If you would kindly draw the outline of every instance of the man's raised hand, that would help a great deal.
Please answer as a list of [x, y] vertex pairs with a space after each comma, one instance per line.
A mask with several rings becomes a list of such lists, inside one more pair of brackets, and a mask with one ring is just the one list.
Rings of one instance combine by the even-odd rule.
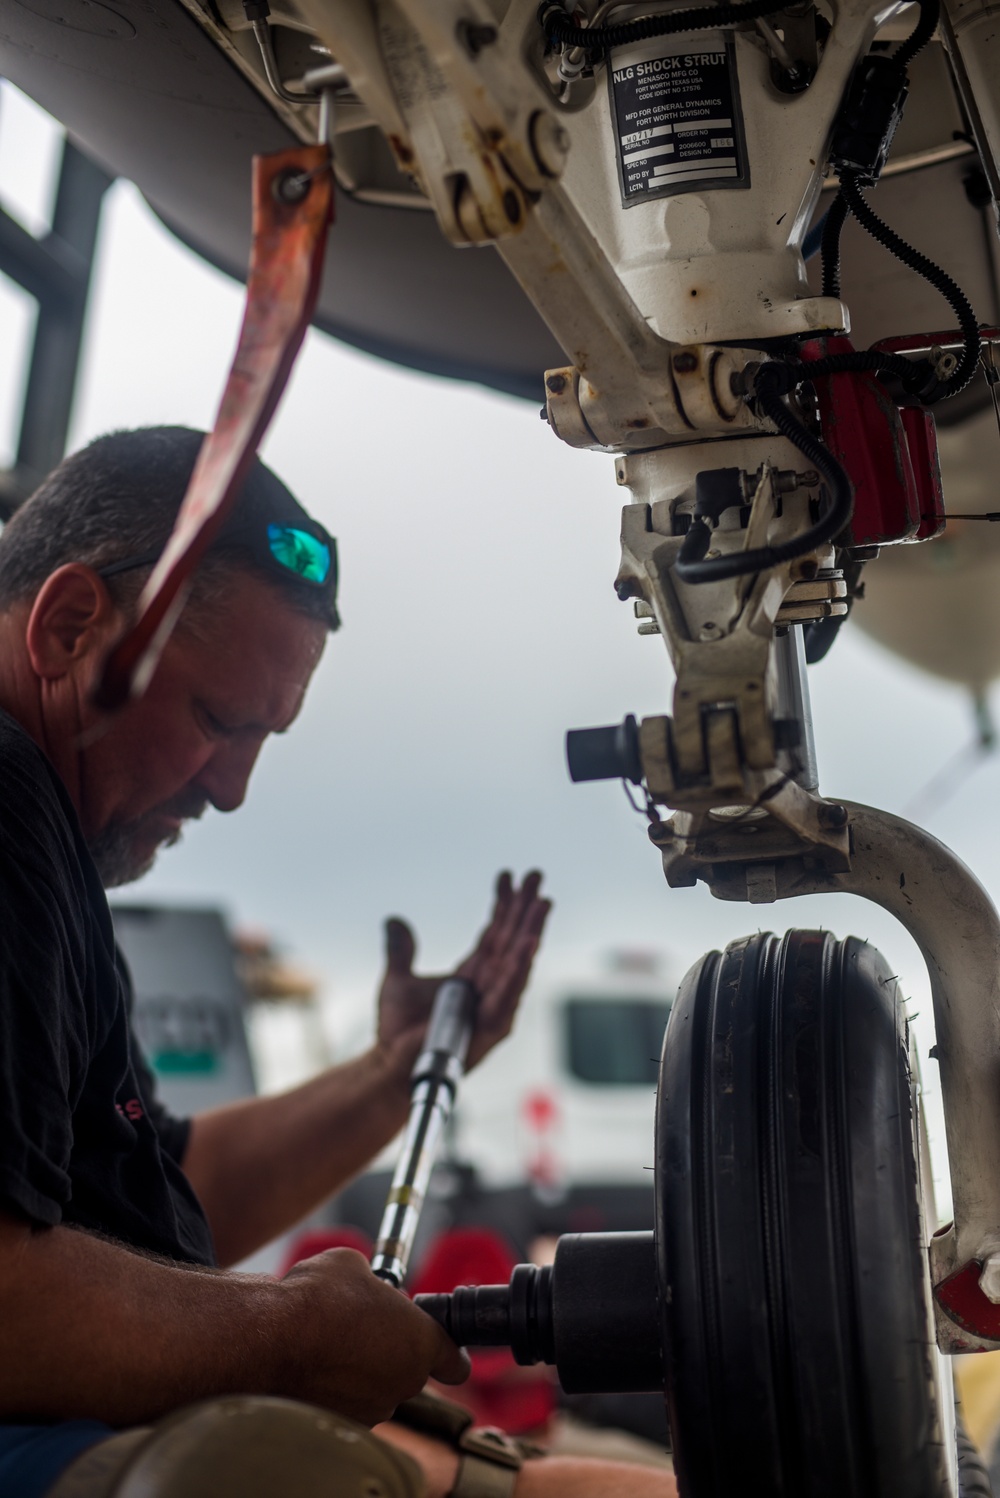
[[[533, 870], [517, 887], [506, 870], [498, 877], [492, 916], [470, 955], [455, 970], [455, 975], [470, 980], [480, 995], [476, 1026], [466, 1066], [475, 1065], [495, 1044], [509, 1034], [552, 903], [540, 895], [541, 874]], [[386, 922], [386, 970], [379, 997], [378, 1044], [396, 1073], [408, 1072], [419, 1051], [436, 990], [448, 975], [421, 977], [411, 971], [417, 945], [411, 928], [395, 916]]]

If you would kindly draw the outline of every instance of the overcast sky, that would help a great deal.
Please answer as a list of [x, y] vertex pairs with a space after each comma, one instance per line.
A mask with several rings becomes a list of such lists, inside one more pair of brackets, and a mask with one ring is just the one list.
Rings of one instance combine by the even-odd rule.
[[[551, 970], [585, 972], [611, 947], [662, 949], [680, 972], [703, 951], [764, 924], [824, 926], [876, 940], [925, 1011], [923, 969], [912, 943], [889, 917], [855, 899], [816, 897], [762, 910], [715, 903], [706, 890], [668, 891], [643, 825], [616, 784], [571, 786], [562, 763], [565, 729], [669, 710], [671, 677], [662, 641], [637, 637], [631, 612], [612, 592], [621, 501], [610, 458], [563, 448], [529, 405], [477, 389], [401, 371], [312, 333], [262, 453], [340, 541], [344, 628], [330, 643], [299, 725], [264, 751], [247, 805], [235, 816], [207, 815], [131, 894], [137, 899], [221, 904], [238, 923], [264, 928], [322, 976], [331, 1003], [346, 1005], [373, 991], [379, 966], [381, 918], [394, 911], [413, 919], [429, 963], [449, 964], [460, 955], [483, 917], [495, 869], [541, 866], [556, 902], [546, 960]], [[211, 424], [233, 349], [242, 306], [241, 288], [198, 261], [161, 227], [131, 185], [118, 183], [106, 200], [71, 446], [116, 427], [156, 423]], [[971, 737], [970, 708], [961, 690], [921, 675], [847, 626], [829, 660], [812, 672], [822, 790], [899, 811]], [[40, 115], [5, 88], [0, 104], [0, 194], [34, 228], [44, 221], [46, 172], [53, 146]], [[1000, 853], [993, 816], [1000, 769], [992, 760], [977, 769], [927, 821], [998, 892]], [[0, 285], [0, 462], [10, 459], [30, 303]]]

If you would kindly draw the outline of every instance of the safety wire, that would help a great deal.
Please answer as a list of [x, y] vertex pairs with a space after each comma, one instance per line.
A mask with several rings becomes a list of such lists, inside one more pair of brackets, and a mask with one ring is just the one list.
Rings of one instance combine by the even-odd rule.
[[981, 360], [983, 370], [990, 392], [999, 436], [1000, 434], [1000, 371], [997, 364], [995, 343], [992, 338], [983, 341]]
[[661, 820], [654, 801], [651, 797], [644, 782], [641, 787], [644, 796], [645, 804], [641, 806], [634, 798], [627, 779], [623, 776], [621, 780], [622, 787], [629, 803], [633, 810], [646, 818], [650, 825], [658, 824]]

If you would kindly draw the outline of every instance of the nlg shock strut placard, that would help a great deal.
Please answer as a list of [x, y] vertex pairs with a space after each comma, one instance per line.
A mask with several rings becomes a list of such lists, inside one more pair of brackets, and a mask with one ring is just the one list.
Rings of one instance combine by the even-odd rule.
[[720, 187], [748, 187], [750, 182], [733, 42], [719, 33], [701, 32], [679, 37], [661, 38], [612, 52], [609, 64], [609, 82], [623, 206], [628, 207], [652, 197]]

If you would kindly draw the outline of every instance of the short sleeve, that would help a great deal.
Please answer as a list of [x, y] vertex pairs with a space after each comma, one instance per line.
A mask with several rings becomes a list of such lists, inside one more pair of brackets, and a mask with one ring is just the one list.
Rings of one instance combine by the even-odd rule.
[[4, 755], [0, 771], [0, 1197], [36, 1221], [50, 1225], [59, 1222], [71, 1194], [69, 1167], [73, 1141], [73, 1111], [85, 1073], [88, 1044], [88, 1021], [84, 976], [87, 964], [87, 927], [82, 906], [82, 891], [75, 851], [58, 801], [44, 779], [44, 765], [35, 768], [26, 754]]

